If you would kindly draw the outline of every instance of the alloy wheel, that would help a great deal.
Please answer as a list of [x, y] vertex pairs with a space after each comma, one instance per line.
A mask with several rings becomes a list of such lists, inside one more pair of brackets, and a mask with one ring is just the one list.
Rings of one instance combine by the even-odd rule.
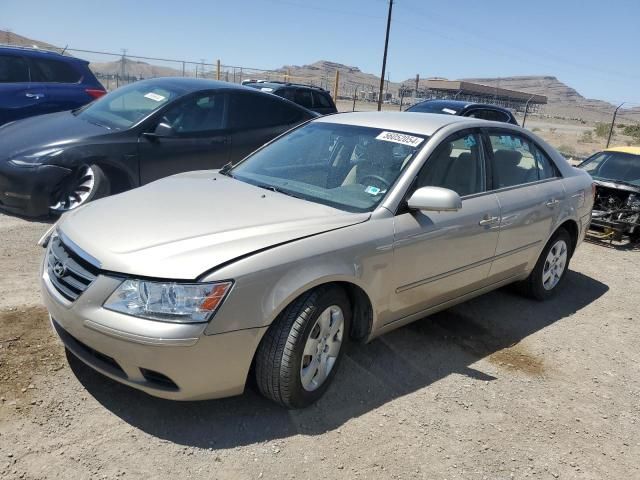
[[542, 283], [545, 290], [550, 291], [558, 284], [561, 279], [564, 272], [568, 256], [568, 250], [566, 242], [563, 240], [558, 240], [553, 245], [549, 251], [542, 271]]
[[303, 352], [300, 373], [300, 377], [303, 388], [307, 391], [314, 391], [324, 383], [334, 366], [342, 346], [344, 330], [344, 315], [342, 309], [336, 305], [332, 305], [324, 310], [318, 317], [307, 339]]
[[95, 174], [90, 166], [83, 166], [77, 172], [70, 181], [66, 183], [59, 193], [54, 203], [50, 208], [51, 212], [62, 213], [73, 209], [84, 203], [90, 195], [95, 185]]

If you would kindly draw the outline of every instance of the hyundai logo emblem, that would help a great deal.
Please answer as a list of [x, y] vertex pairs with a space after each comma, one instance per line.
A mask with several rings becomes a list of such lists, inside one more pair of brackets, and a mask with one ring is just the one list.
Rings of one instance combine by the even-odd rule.
[[53, 267], [53, 272], [55, 276], [59, 278], [63, 277], [66, 273], [67, 269], [66, 265], [60, 262], [56, 262]]

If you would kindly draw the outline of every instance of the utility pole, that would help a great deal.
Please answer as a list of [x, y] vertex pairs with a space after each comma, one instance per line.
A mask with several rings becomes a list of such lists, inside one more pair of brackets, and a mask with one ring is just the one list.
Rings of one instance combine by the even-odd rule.
[[623, 106], [625, 102], [622, 102], [615, 110], [613, 116], [607, 141], [606, 148], [609, 148], [610, 143], [612, 136], [615, 122], [618, 110]]
[[121, 78], [124, 80], [126, 68], [125, 66], [127, 49], [121, 49], [122, 53], [121, 62]]
[[382, 98], [384, 87], [386, 65], [389, 39], [391, 19], [393, 3], [393, 0], [389, 0], [389, 6], [387, 22], [386, 31], [384, 51], [383, 57], [382, 70], [380, 80], [380, 84], [378, 100], [378, 111], [381, 111], [382, 105]]
[[525, 105], [524, 117], [523, 120], [522, 124], [522, 128], [526, 127], [525, 126], [526, 121], [528, 112], [528, 107], [530, 102], [533, 97], [533, 95], [529, 97]]

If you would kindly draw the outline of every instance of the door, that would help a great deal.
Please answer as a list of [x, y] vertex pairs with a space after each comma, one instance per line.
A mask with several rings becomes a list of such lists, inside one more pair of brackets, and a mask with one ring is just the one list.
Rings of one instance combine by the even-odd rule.
[[535, 144], [529, 137], [508, 130], [488, 129], [486, 142], [490, 159], [491, 180], [501, 207], [500, 234], [491, 276], [495, 280], [521, 274], [536, 261], [539, 252], [555, 225], [566, 196], [560, 174], [552, 162]]
[[193, 95], [162, 111], [146, 128], [146, 132], [153, 132], [159, 122], [168, 127], [169, 134], [157, 137], [142, 135], [139, 140], [140, 174], [142, 184], [177, 173], [187, 171], [219, 168], [229, 161], [229, 134], [226, 124], [227, 99], [224, 93], [205, 92]]
[[32, 88], [37, 89], [45, 95], [41, 107], [41, 113], [48, 113], [75, 109], [89, 102], [88, 95], [80, 84], [82, 74], [67, 62], [48, 58], [29, 58]]
[[231, 146], [230, 160], [235, 163], [280, 134], [297, 124], [308, 118], [304, 111], [274, 95], [260, 92], [251, 92], [234, 92], [230, 94], [229, 114], [231, 131]]
[[30, 79], [30, 72], [28, 63], [22, 56], [9, 54], [2, 54], [0, 57], [0, 125], [9, 122], [28, 117], [41, 113], [41, 106], [45, 100], [46, 94], [45, 89], [31, 84]]
[[495, 194], [487, 192], [485, 160], [481, 136], [477, 130], [466, 130], [447, 138], [428, 159], [417, 178], [413, 190], [425, 186], [438, 186], [456, 191], [462, 197], [462, 208], [454, 212], [440, 212], [405, 211], [395, 216], [394, 262], [394, 282], [395, 294], [392, 302], [393, 318], [397, 319], [453, 299], [486, 285], [488, 276], [498, 240], [499, 205]]

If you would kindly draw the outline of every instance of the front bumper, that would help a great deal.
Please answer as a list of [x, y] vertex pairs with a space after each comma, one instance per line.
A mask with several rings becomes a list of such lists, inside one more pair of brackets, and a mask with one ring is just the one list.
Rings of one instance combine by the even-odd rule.
[[52, 192], [71, 171], [67, 168], [51, 165], [44, 165], [36, 167], [16, 167], [3, 161], [0, 165], [0, 209], [13, 214], [34, 217], [49, 215], [49, 207]]
[[242, 330], [213, 335], [203, 334], [207, 324], [178, 324], [146, 320], [102, 309], [102, 303], [122, 280], [100, 274], [86, 291], [74, 302], [70, 302], [59, 295], [49, 280], [46, 269], [41, 269], [41, 288], [44, 303], [49, 312], [54, 330], [68, 349], [83, 362], [108, 377], [157, 397], [175, 400], [199, 400], [233, 396], [243, 392], [254, 353], [267, 327]]

